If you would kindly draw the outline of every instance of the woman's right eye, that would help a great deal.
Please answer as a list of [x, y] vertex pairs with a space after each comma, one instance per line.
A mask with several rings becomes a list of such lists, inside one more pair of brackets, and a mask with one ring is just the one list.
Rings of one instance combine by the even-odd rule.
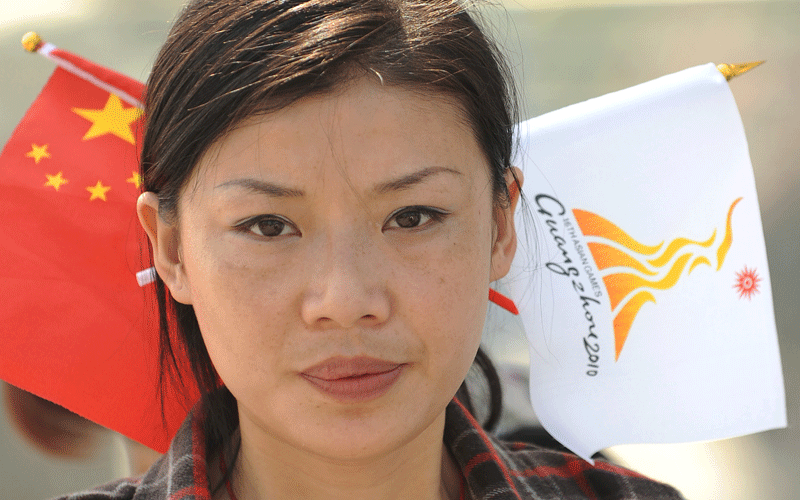
[[236, 227], [254, 234], [263, 237], [271, 238], [290, 234], [296, 230], [290, 223], [276, 216], [260, 216], [244, 221]]

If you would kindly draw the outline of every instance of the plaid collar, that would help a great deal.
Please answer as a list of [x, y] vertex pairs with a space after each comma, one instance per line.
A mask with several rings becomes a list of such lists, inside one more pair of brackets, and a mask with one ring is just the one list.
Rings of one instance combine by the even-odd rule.
[[475, 419], [458, 400], [454, 399], [447, 407], [444, 441], [449, 448], [461, 470], [467, 486], [467, 498], [478, 500], [519, 500], [526, 499], [547, 500], [566, 499], [665, 500], [679, 500], [683, 498], [675, 489], [624, 468], [598, 461], [593, 465], [572, 454], [533, 445], [529, 443], [513, 443], [501, 441], [485, 432]]
[[[573, 455], [524, 443], [510, 443], [501, 441], [485, 432], [460, 401], [454, 399], [447, 407], [444, 440], [462, 473], [461, 500], [520, 500], [524, 499], [547, 500], [563, 499], [678, 500], [683, 498], [676, 490], [631, 471], [602, 462], [592, 465]], [[77, 500], [211, 500], [203, 423], [202, 405], [197, 404], [177, 433], [167, 453], [141, 478], [122, 480], [97, 489], [66, 498]]]

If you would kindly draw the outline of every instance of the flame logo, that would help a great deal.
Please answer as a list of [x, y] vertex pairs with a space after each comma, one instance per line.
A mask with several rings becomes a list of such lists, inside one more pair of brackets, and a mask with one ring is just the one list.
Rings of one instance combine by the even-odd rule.
[[669, 289], [676, 285], [688, 266], [687, 276], [699, 265], [713, 266], [710, 258], [714, 260], [717, 271], [721, 268], [732, 243], [732, 232], [731, 219], [734, 208], [741, 201], [741, 197], [733, 201], [728, 211], [724, 235], [714, 251], [703, 250], [713, 248], [717, 235], [716, 228], [708, 239], [701, 241], [678, 237], [665, 246], [665, 241], [655, 245], [646, 245], [636, 240], [610, 221], [596, 214], [575, 208], [573, 213], [584, 236], [591, 239], [587, 244], [603, 279], [609, 298], [612, 311], [615, 340], [615, 359], [618, 359], [634, 320], [642, 306], [648, 302], [657, 303], [652, 291]]

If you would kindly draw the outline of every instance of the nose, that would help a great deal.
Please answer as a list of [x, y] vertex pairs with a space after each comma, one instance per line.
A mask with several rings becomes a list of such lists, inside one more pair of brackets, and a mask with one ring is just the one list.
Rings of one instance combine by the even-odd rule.
[[386, 277], [383, 271], [385, 257], [365, 239], [340, 234], [326, 239], [316, 250], [313, 260], [315, 263], [310, 284], [303, 298], [301, 309], [302, 318], [307, 324], [316, 328], [351, 328], [357, 326], [367, 327], [380, 325], [389, 318], [391, 310], [391, 302], [386, 283]]

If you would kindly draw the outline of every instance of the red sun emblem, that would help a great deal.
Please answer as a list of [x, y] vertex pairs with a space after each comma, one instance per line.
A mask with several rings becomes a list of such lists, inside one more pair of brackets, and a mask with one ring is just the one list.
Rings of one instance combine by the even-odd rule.
[[748, 301], [753, 295], [759, 292], [759, 283], [761, 279], [754, 268], [749, 270], [746, 265], [743, 270], [736, 273], [736, 282], [734, 287], [739, 293], [740, 298], [747, 297]]

